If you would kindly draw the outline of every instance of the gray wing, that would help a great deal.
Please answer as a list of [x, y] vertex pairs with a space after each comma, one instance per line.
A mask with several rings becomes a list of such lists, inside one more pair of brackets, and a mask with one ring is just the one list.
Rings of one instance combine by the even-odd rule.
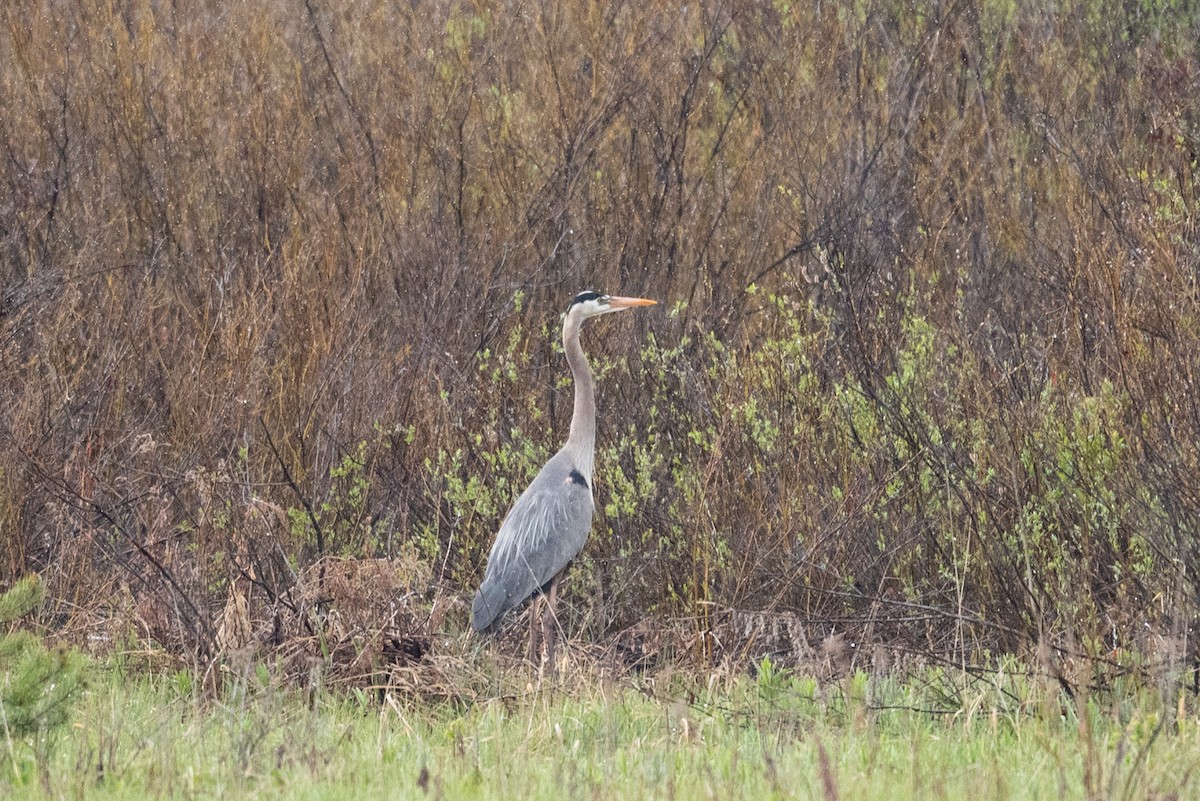
[[472, 628], [481, 631], [491, 626], [504, 613], [522, 603], [567, 566], [582, 549], [591, 526], [593, 503], [591, 489], [567, 452], [561, 451], [550, 459], [515, 503], [503, 522], [489, 557], [484, 581], [472, 605]]

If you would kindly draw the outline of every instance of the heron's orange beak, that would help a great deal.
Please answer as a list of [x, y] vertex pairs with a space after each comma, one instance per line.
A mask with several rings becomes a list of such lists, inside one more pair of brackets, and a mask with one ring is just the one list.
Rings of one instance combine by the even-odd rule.
[[623, 297], [611, 296], [608, 298], [609, 306], [619, 309], [656, 305], [657, 301], [643, 298]]

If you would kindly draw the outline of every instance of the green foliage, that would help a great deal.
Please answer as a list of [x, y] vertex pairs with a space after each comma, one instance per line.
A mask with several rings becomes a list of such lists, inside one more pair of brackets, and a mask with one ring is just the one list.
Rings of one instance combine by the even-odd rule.
[[775, 703], [786, 689], [787, 679], [787, 673], [776, 666], [768, 656], [764, 656], [757, 668], [757, 691], [762, 700], [769, 704]]
[[[15, 757], [18, 743], [24, 750], [27, 741], [36, 738], [36, 753], [44, 759], [52, 734], [69, 719], [76, 697], [83, 685], [86, 661], [77, 651], [47, 648], [33, 633], [15, 630], [0, 635], [0, 734], [4, 744], [0, 751], [0, 766]], [[41, 604], [44, 590], [35, 575], [19, 580], [12, 588], [0, 594], [0, 623], [9, 623], [31, 612]]]
[[44, 587], [35, 575], [29, 575], [15, 582], [10, 588], [0, 595], [0, 625], [11, 623], [41, 605], [44, 597]]
[[0, 692], [0, 715], [10, 737], [21, 738], [54, 729], [66, 721], [70, 715], [73, 697], [82, 686], [85, 663], [81, 655], [73, 651], [52, 650], [45, 648], [37, 637], [26, 632], [13, 632], [0, 639], [0, 676], [4, 680]]

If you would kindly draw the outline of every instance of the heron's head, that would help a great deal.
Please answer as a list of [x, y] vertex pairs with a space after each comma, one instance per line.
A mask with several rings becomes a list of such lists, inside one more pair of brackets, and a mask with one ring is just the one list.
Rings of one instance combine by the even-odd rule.
[[657, 301], [640, 298], [612, 296], [592, 291], [585, 291], [575, 296], [567, 314], [577, 313], [584, 319], [626, 309], [644, 306], [655, 305]]

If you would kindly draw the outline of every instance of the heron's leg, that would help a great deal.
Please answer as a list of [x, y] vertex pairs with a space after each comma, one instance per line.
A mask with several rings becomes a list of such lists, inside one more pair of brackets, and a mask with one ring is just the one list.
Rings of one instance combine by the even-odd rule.
[[546, 600], [547, 604], [542, 616], [543, 637], [546, 649], [546, 661], [552, 668], [556, 667], [555, 652], [558, 625], [556, 612], [557, 602], [557, 587], [562, 573], [560, 572], [551, 580]]
[[530, 614], [529, 661], [535, 665], [540, 664], [542, 643], [542, 627], [543, 597], [539, 594], [534, 597]]

